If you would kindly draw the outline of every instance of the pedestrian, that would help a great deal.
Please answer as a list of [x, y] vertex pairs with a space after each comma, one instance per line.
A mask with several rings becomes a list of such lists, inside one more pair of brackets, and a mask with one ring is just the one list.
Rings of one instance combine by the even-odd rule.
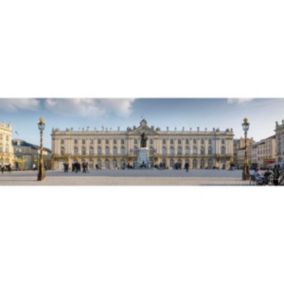
[[83, 173], [86, 173], [87, 171], [87, 165], [85, 161], [82, 163]]
[[1, 165], [1, 169], [2, 175], [4, 173], [5, 169], [4, 165], [3, 164]]

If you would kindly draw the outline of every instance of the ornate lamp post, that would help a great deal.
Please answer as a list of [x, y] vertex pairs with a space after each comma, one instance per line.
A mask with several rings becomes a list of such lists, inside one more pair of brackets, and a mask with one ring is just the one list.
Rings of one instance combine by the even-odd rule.
[[40, 133], [40, 145], [39, 162], [38, 176], [37, 180], [40, 181], [44, 179], [45, 177], [45, 173], [43, 157], [43, 133], [45, 126], [45, 122], [43, 118], [41, 117], [38, 122], [38, 126]]
[[247, 153], [247, 133], [249, 129], [249, 123], [247, 118], [244, 118], [242, 125], [243, 131], [244, 131], [245, 141], [245, 152], [244, 161], [242, 177], [243, 180], [249, 180], [250, 176], [249, 173], [249, 169]]

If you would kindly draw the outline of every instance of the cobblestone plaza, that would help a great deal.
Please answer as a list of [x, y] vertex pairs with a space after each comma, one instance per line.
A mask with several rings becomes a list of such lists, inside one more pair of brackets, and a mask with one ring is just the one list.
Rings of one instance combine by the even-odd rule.
[[179, 170], [162, 170], [150, 169], [132, 170], [107, 170], [91, 171], [85, 174], [81, 173], [65, 173], [61, 171], [47, 171], [47, 177], [41, 182], [36, 181], [37, 172], [33, 171], [30, 171], [6, 173], [0, 175], [0, 186], [5, 185], [36, 185], [34, 186], [43, 185], [80, 185], [84, 186], [93, 185], [107, 185], [111, 186], [122, 185], [170, 185], [168, 186], [197, 185], [248, 185], [250, 182], [241, 180], [241, 171], [213, 170], [192, 170], [188, 172]]

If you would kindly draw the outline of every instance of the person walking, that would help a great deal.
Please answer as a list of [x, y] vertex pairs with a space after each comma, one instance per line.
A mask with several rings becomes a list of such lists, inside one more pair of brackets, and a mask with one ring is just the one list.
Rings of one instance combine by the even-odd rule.
[[1, 166], [1, 170], [2, 174], [4, 174], [5, 168], [3, 164]]

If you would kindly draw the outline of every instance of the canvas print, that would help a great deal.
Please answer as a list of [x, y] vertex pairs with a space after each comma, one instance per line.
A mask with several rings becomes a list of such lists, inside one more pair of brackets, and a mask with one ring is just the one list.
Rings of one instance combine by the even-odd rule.
[[64, 186], [81, 185], [192, 185], [280, 186], [284, 184], [284, 99], [207, 98], [159, 98], [155, 99], [137, 98], [106, 99], [94, 98], [40, 98], [14, 99], [2, 98], [0, 102], [0, 185], [60, 185]]

